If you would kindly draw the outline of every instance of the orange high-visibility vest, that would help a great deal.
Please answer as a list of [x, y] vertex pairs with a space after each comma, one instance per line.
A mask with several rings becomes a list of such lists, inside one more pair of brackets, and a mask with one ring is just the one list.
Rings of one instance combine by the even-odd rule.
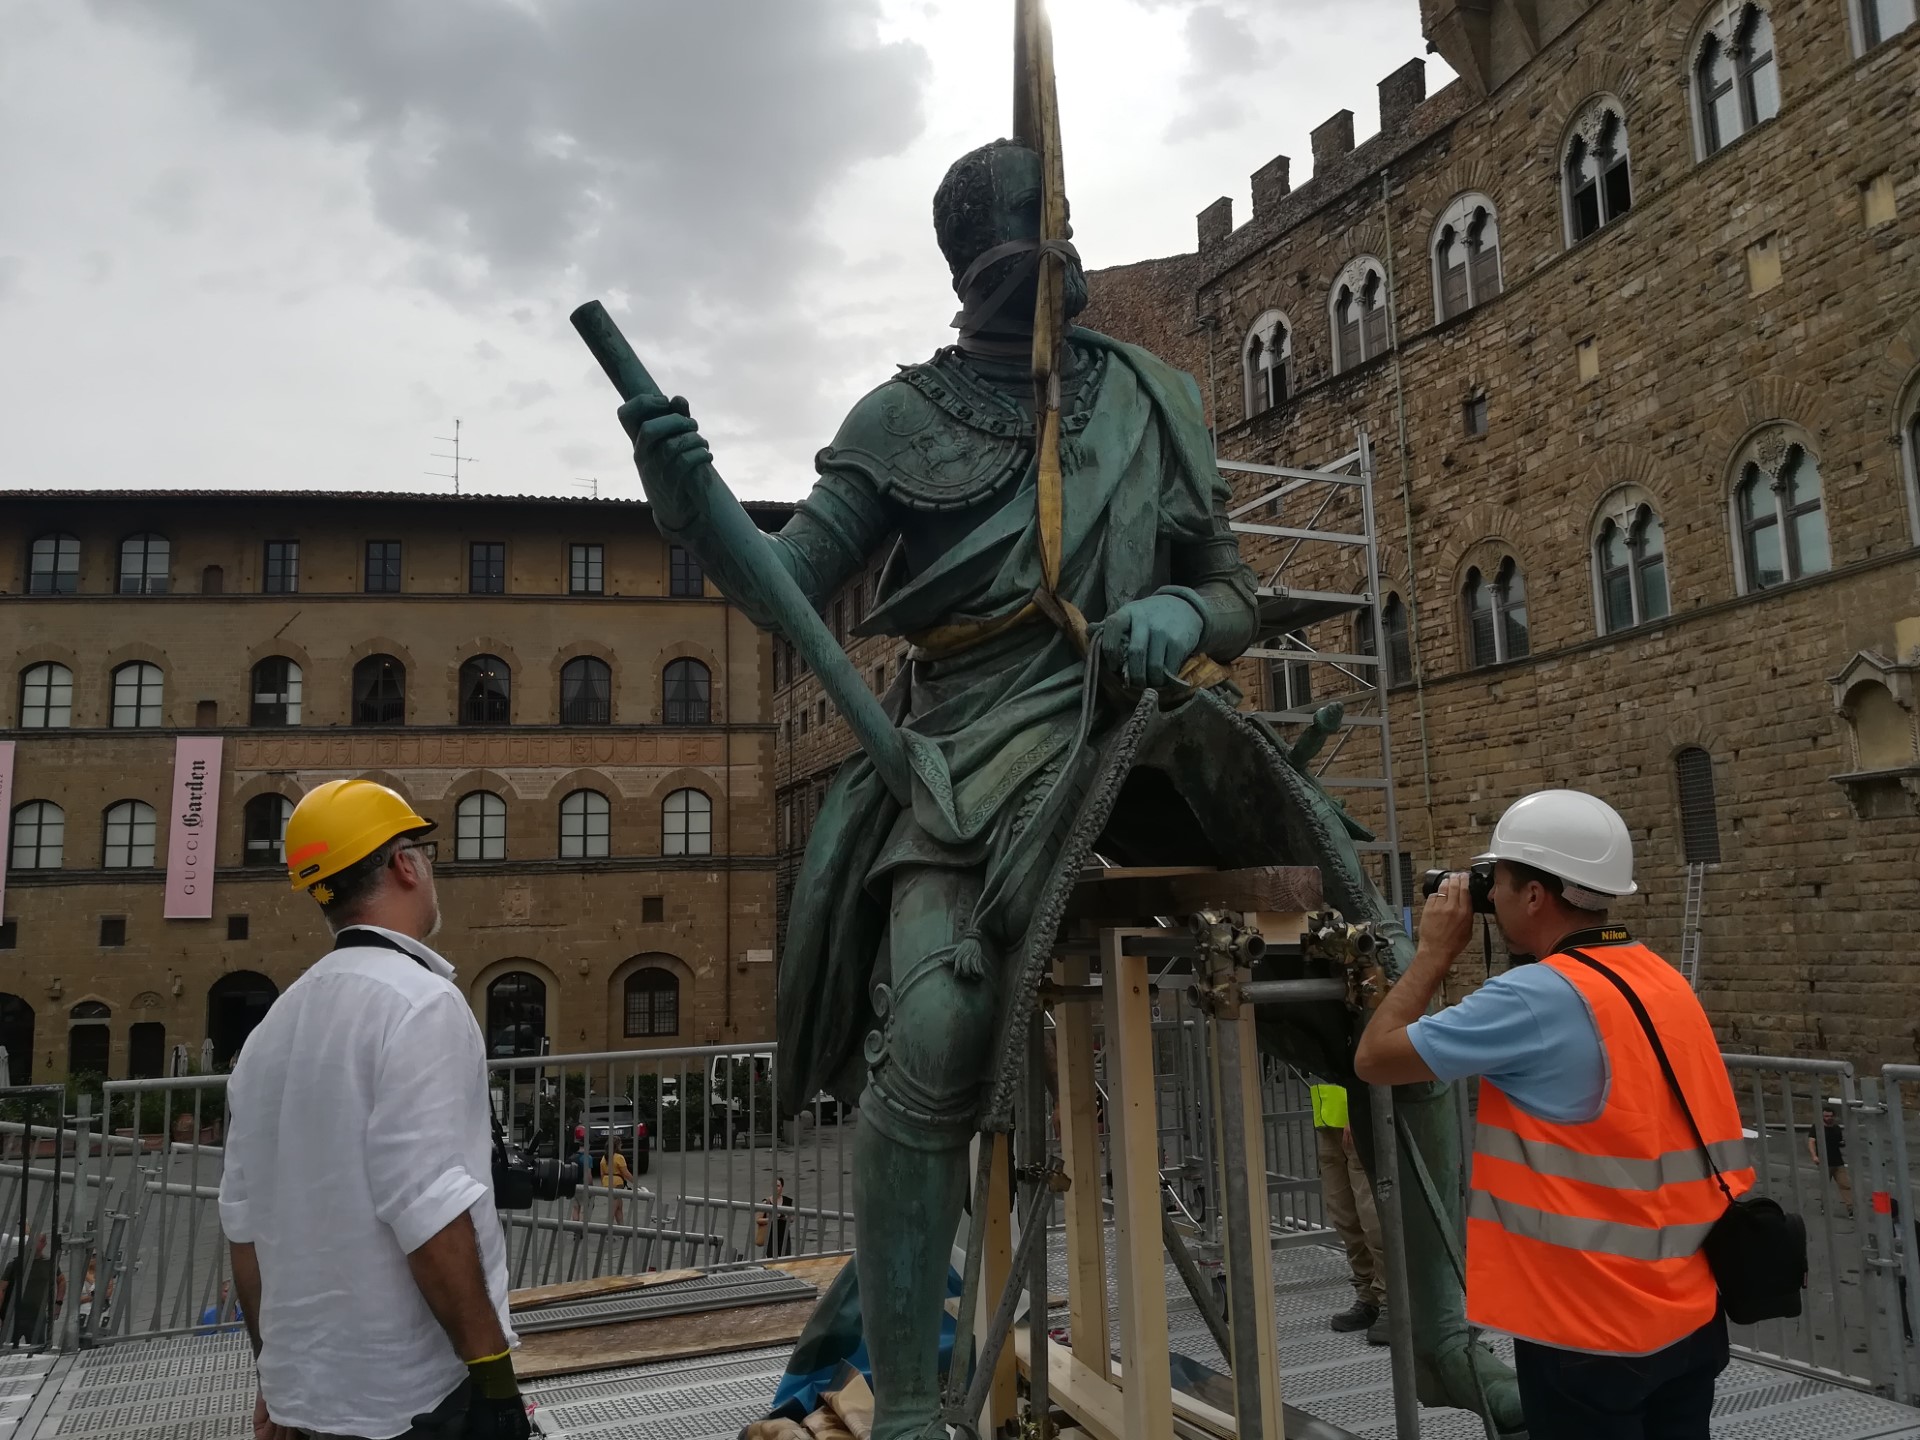
[[[1540, 960], [1572, 983], [1589, 1005], [1604, 1049], [1609, 1080], [1603, 1111], [1592, 1121], [1567, 1125], [1535, 1118], [1483, 1079], [1468, 1207], [1467, 1308], [1472, 1323], [1552, 1346], [1590, 1353], [1637, 1356], [1660, 1350], [1707, 1324], [1717, 1309], [1717, 1289], [1701, 1244], [1727, 1206], [1633, 1010], [1609, 979], [1565, 954]], [[1626, 932], [1612, 929], [1589, 945], [1587, 933], [1568, 940], [1622, 977], [1648, 1012], [1715, 1161], [1736, 1197], [1754, 1184], [1735, 1097], [1709, 1021], [1684, 977], [1640, 943], [1605, 943]]]

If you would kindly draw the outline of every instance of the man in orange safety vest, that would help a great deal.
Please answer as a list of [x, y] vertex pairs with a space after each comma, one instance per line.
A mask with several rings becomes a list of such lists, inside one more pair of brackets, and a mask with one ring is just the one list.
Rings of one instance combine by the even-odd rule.
[[[1629, 832], [1613, 807], [1582, 791], [1550, 790], [1527, 796], [1507, 810], [1473, 872], [1449, 874], [1423, 909], [1415, 959], [1372, 1016], [1355, 1059], [1360, 1079], [1395, 1084], [1482, 1076], [1467, 1225], [1467, 1309], [1473, 1323], [1515, 1337], [1515, 1368], [1530, 1434], [1555, 1440], [1706, 1440], [1715, 1380], [1729, 1360], [1726, 1326], [1702, 1241], [1728, 1204], [1714, 1170], [1737, 1196], [1753, 1185], [1736, 1103], [1711, 1025], [1686, 979], [1607, 916], [1610, 905], [1635, 893]], [[1423, 1015], [1471, 935], [1476, 890], [1493, 912], [1515, 964], [1455, 1006]], [[1657, 1034], [1706, 1147], [1704, 1153], [1659, 1062], [1634, 1002]]]

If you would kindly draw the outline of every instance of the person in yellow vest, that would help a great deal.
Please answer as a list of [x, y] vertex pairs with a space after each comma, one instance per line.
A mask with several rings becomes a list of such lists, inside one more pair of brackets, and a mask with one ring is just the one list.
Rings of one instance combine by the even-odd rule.
[[612, 1192], [612, 1223], [616, 1225], [624, 1223], [624, 1191], [631, 1183], [631, 1172], [622, 1148], [622, 1141], [615, 1135], [609, 1140], [610, 1152], [600, 1163], [600, 1184]]
[[[1614, 808], [1582, 791], [1548, 790], [1524, 797], [1505, 812], [1475, 870], [1491, 867], [1491, 906], [1514, 964], [1455, 1006], [1423, 1015], [1472, 935], [1471, 874], [1450, 874], [1423, 908], [1415, 959], [1372, 1016], [1355, 1059], [1360, 1079], [1394, 1085], [1482, 1076], [1467, 1221], [1467, 1311], [1472, 1323], [1515, 1336], [1515, 1368], [1529, 1432], [1556, 1440], [1659, 1436], [1663, 1440], [1706, 1440], [1716, 1378], [1729, 1361], [1726, 1325], [1702, 1243], [1728, 1204], [1714, 1171], [1737, 1197], [1754, 1184], [1735, 1098], [1708, 1017], [1679, 971], [1607, 918], [1615, 901], [1636, 894], [1629, 832]], [[1655, 1035], [1672, 1069], [1671, 1084], [1653, 1044]]]
[[1378, 1218], [1370, 1184], [1353, 1145], [1348, 1125], [1348, 1093], [1342, 1085], [1314, 1084], [1309, 1088], [1326, 1220], [1340, 1236], [1348, 1258], [1355, 1299], [1352, 1307], [1329, 1318], [1330, 1328], [1339, 1333], [1365, 1329], [1373, 1343], [1387, 1343], [1384, 1321], [1386, 1267]]

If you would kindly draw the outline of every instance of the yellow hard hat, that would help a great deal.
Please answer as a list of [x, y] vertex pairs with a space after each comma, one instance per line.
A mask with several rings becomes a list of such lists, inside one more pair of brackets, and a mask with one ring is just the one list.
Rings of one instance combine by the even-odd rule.
[[294, 808], [285, 830], [284, 851], [292, 888], [307, 891], [369, 855], [397, 836], [434, 829], [434, 823], [418, 815], [404, 798], [390, 788], [370, 780], [355, 778], [326, 782], [305, 795]]

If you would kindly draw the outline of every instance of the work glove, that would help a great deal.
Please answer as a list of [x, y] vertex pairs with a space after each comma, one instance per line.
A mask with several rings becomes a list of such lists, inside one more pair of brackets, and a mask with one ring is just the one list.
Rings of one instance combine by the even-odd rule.
[[412, 1424], [418, 1435], [436, 1440], [529, 1440], [534, 1432], [512, 1366], [510, 1351], [467, 1362], [469, 1380], [462, 1387], [466, 1401], [464, 1409], [456, 1405], [413, 1417]]

